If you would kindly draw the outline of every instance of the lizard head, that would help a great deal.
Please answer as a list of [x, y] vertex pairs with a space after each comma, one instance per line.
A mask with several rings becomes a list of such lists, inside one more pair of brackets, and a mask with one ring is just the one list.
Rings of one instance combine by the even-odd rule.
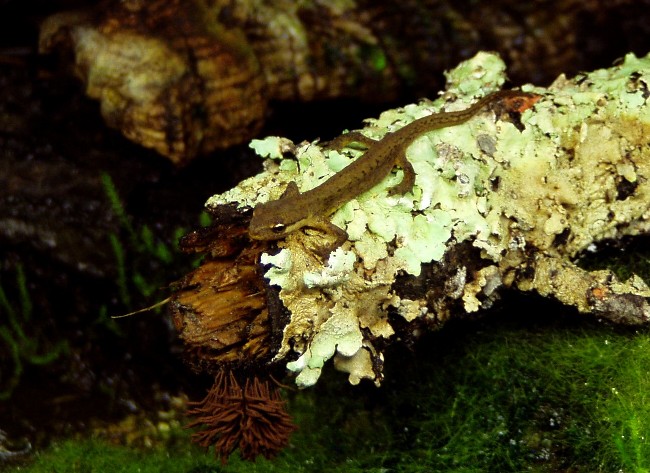
[[259, 240], [274, 240], [283, 238], [292, 231], [291, 226], [285, 221], [283, 213], [284, 207], [287, 204], [281, 200], [283, 199], [259, 204], [254, 208], [249, 227], [249, 234], [252, 239]]
[[301, 195], [295, 182], [290, 182], [285, 191], [279, 199], [255, 205], [249, 227], [249, 234], [252, 239], [261, 240], [277, 240], [285, 237], [290, 233], [304, 226], [305, 217], [303, 211], [301, 210], [303, 206], [297, 201]]

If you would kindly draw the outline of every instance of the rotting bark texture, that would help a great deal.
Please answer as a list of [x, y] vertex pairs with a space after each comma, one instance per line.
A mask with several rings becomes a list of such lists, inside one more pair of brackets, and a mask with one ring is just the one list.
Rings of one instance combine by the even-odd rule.
[[647, 49], [650, 1], [556, 0], [550, 2], [409, 0], [400, 2], [342, 2], [154, 0], [148, 2], [107, 0], [94, 9], [55, 15], [43, 23], [39, 47], [43, 53], [62, 48], [74, 55], [74, 71], [84, 81], [88, 95], [101, 101], [101, 110], [106, 122], [130, 139], [181, 164], [198, 155], [248, 140], [259, 131], [271, 101], [309, 101], [346, 97], [387, 101], [402, 97], [415, 98], [431, 94], [441, 86], [441, 71], [481, 50], [497, 50], [507, 61], [513, 81], [547, 82], [561, 72], [572, 73], [594, 67], [590, 61], [596, 50], [609, 61], [634, 48], [640, 53]]
[[247, 237], [246, 218], [233, 213], [226, 208], [222, 208], [223, 212], [217, 214], [214, 226], [187, 234], [181, 241], [181, 248], [188, 253], [205, 253], [205, 258], [201, 265], [176, 284], [175, 292], [170, 303], [174, 324], [184, 344], [188, 362], [198, 371], [218, 372], [225, 366], [233, 368], [264, 367], [277, 351], [279, 322], [283, 314], [272, 305], [276, 313], [271, 316], [267, 298], [273, 299], [272, 292], [264, 283], [258, 266], [259, 256], [269, 246], [263, 242], [253, 242]]

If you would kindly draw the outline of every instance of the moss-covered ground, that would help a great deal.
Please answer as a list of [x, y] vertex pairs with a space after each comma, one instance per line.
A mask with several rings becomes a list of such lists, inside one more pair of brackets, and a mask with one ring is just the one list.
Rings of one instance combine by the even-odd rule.
[[[521, 299], [514, 303], [518, 313], [488, 317], [481, 322], [452, 322], [440, 332], [426, 336], [411, 350], [398, 346], [387, 353], [386, 379], [380, 390], [370, 385], [350, 387], [342, 374], [329, 370], [314, 389], [287, 393], [290, 410], [299, 426], [289, 447], [274, 460], [259, 459], [253, 464], [240, 461], [235, 454], [225, 467], [209, 453], [190, 445], [187, 431], [172, 432], [173, 440], [164, 448], [143, 451], [109, 445], [96, 440], [58, 442], [18, 468], [24, 472], [222, 472], [447, 472], [560, 472], [650, 472], [650, 332], [587, 323], [579, 316], [553, 317], [557, 307], [534, 299]], [[531, 306], [546, 316], [530, 320]]]

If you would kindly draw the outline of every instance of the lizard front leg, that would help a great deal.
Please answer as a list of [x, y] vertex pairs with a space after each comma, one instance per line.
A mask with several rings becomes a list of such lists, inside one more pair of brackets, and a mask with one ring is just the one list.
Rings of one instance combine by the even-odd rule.
[[335, 238], [334, 242], [319, 245], [319, 247], [314, 249], [314, 252], [324, 260], [326, 260], [329, 254], [344, 243], [348, 238], [347, 232], [335, 225], [325, 218], [318, 218], [309, 223], [308, 227], [315, 229]]
[[389, 196], [398, 195], [403, 195], [411, 191], [415, 182], [415, 172], [412, 165], [406, 157], [406, 151], [400, 150], [395, 160], [395, 165], [399, 166], [403, 171], [403, 177], [401, 182], [392, 187], [388, 192]]

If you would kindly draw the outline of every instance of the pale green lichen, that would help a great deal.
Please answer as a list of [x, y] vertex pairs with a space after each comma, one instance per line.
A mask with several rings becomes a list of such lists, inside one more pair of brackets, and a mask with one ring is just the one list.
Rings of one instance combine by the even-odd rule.
[[395, 250], [394, 257], [405, 262], [405, 271], [416, 276], [420, 274], [422, 263], [428, 261], [440, 261], [446, 251], [446, 243], [452, 236], [453, 221], [450, 213], [439, 209], [434, 209], [433, 211], [424, 215], [417, 215], [402, 228], [403, 236], [401, 241], [402, 245]]
[[265, 275], [269, 280], [270, 284], [282, 287], [289, 287], [293, 280], [290, 275], [292, 267], [291, 256], [291, 252], [282, 250], [277, 255], [262, 254], [260, 260], [261, 264], [266, 265], [270, 265], [270, 268]]
[[[615, 282], [604, 272], [584, 273], [569, 260], [598, 240], [647, 231], [650, 226], [650, 152], [646, 143], [650, 128], [650, 113], [645, 92], [650, 76], [650, 59], [628, 55], [620, 66], [592, 73], [572, 82], [562, 76], [548, 89], [524, 87], [543, 96], [534, 108], [521, 113], [519, 125], [484, 112], [461, 125], [438, 130], [415, 140], [406, 153], [417, 174], [413, 191], [401, 196], [389, 196], [387, 190], [402, 179], [402, 170], [396, 170], [374, 188], [350, 200], [330, 217], [333, 223], [346, 230], [350, 239], [324, 263], [311, 252], [316, 239], [299, 230], [278, 243], [282, 249], [276, 257], [262, 256], [270, 283], [280, 287], [280, 298], [292, 314], [276, 359], [281, 360], [293, 350], [300, 357], [287, 365], [302, 387], [315, 383], [326, 360], [334, 356], [337, 367], [349, 373], [351, 383], [363, 378], [382, 379], [371, 360], [382, 358], [373, 346], [373, 340], [394, 334], [386, 316], [389, 308], [410, 322], [421, 316], [443, 322], [447, 306], [442, 301], [433, 309], [426, 300], [401, 299], [392, 288], [397, 273], [419, 276], [424, 263], [440, 263], [448, 252], [465, 241], [481, 251], [481, 268], [471, 273], [462, 264], [445, 283], [445, 298], [460, 301], [466, 313], [489, 305], [500, 287], [515, 286], [522, 290], [535, 290], [586, 312], [610, 304], [607, 294], [624, 294], [650, 298], [650, 291], [642, 281]], [[208, 207], [233, 202], [245, 207], [279, 197], [289, 182], [295, 181], [302, 192], [315, 187], [364, 153], [352, 149], [341, 152], [323, 149], [316, 143], [303, 143], [294, 149], [296, 159], [281, 159], [291, 145], [273, 137], [250, 144], [261, 154], [281, 161], [266, 161], [266, 171], [241, 183], [237, 188], [209, 199]], [[365, 135], [378, 139], [416, 119], [442, 110], [459, 110], [503, 84], [506, 70], [502, 61], [493, 54], [482, 53], [447, 74], [448, 89], [442, 98], [387, 111], [363, 129]], [[530, 264], [535, 279], [528, 280], [514, 270], [521, 264]], [[629, 196], [618, 196], [621, 183], [637, 186]], [[640, 318], [650, 311], [639, 302]]]
[[339, 248], [330, 254], [327, 265], [319, 270], [304, 273], [303, 280], [304, 284], [307, 288], [322, 287], [331, 287], [339, 285], [347, 281], [354, 268], [354, 264], [356, 261], [356, 255], [350, 251], [345, 251]]
[[338, 310], [334, 307], [332, 316], [320, 325], [308, 348], [296, 361], [287, 363], [287, 368], [291, 371], [298, 373], [296, 380], [298, 385], [307, 386], [314, 384], [320, 375], [324, 363], [336, 353], [344, 357], [352, 357], [360, 350], [363, 340], [358, 318], [349, 310]]
[[[293, 143], [286, 138], [274, 136], [270, 136], [262, 140], [256, 139], [251, 140], [249, 146], [256, 151], [259, 156], [278, 160], [283, 159], [283, 154], [293, 148]], [[288, 171], [292, 169], [296, 162], [289, 160], [284, 160], [281, 164], [285, 166], [289, 165], [289, 168], [282, 168]]]

